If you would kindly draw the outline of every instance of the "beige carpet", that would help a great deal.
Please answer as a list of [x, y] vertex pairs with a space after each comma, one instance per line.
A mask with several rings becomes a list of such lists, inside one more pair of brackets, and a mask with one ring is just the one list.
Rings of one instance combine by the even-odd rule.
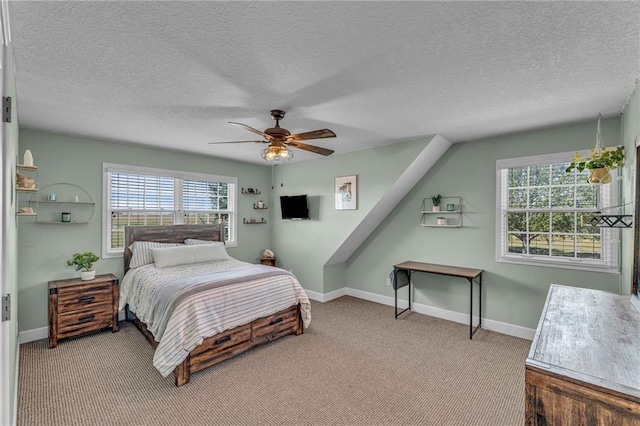
[[152, 366], [153, 349], [132, 325], [124, 322], [119, 333], [103, 332], [80, 338], [61, 341], [56, 349], [49, 349], [46, 340], [21, 345], [20, 355], [18, 425], [182, 425], [248, 424], [447, 425], [523, 425], [524, 362], [531, 342], [482, 330], [470, 342], [467, 326], [412, 313], [399, 320], [393, 319], [393, 308], [349, 297], [344, 297], [325, 304], [313, 303], [311, 327], [301, 336], [286, 337], [193, 375], [190, 384], [180, 388], [174, 388], [173, 375], [163, 379]]

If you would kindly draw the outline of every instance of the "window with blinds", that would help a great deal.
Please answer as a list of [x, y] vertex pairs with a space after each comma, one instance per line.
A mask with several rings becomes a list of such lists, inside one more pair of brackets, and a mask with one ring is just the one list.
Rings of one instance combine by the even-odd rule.
[[124, 247], [124, 227], [130, 225], [149, 225], [210, 224], [225, 223], [225, 240], [228, 246], [236, 245], [236, 198], [237, 178], [208, 175], [184, 173], [166, 170], [104, 164], [104, 238], [103, 257], [122, 255]]
[[496, 227], [497, 231], [497, 260], [505, 262], [546, 265], [566, 268], [615, 272], [619, 271], [618, 258], [619, 230], [589, 225], [588, 217], [594, 213], [616, 205], [616, 178], [611, 184], [597, 185], [587, 183], [589, 170], [565, 172], [575, 153], [556, 154], [503, 160], [497, 161], [496, 179], [497, 209]]

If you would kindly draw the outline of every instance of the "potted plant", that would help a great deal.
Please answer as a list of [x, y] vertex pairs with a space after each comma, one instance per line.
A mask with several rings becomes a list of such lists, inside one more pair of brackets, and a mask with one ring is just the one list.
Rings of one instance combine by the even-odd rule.
[[441, 195], [439, 194], [435, 196], [433, 196], [431, 197], [433, 205], [432, 210], [432, 211], [437, 212], [441, 211], [440, 210]]
[[74, 253], [73, 258], [67, 261], [67, 266], [74, 266], [77, 272], [81, 270], [81, 280], [93, 280], [95, 277], [95, 270], [91, 268], [93, 268], [93, 264], [99, 260], [98, 256], [91, 252], [86, 252], [82, 253]]
[[565, 172], [570, 172], [575, 169], [581, 172], [587, 169], [591, 172], [588, 181], [590, 183], [607, 183], [611, 182], [610, 170], [620, 167], [624, 164], [624, 146], [605, 148], [600, 150], [592, 149], [590, 155], [584, 158], [577, 152], [571, 163], [567, 168]]

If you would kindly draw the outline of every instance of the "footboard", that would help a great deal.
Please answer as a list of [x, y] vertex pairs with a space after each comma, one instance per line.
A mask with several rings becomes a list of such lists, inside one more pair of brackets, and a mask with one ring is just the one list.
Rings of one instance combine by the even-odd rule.
[[[303, 335], [303, 327], [300, 304], [298, 304], [269, 316], [257, 319], [251, 322], [223, 332], [205, 339], [202, 344], [193, 349], [184, 361], [174, 369], [176, 386], [181, 386], [189, 382], [191, 374], [250, 350], [255, 347], [269, 342], [289, 334]], [[137, 319], [132, 320], [136, 326], [153, 346], [157, 348], [158, 344], [148, 330], [145, 324]]]

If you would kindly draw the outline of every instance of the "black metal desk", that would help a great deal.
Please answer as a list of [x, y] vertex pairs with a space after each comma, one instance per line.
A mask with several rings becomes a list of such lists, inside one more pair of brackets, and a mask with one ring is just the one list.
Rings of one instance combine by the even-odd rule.
[[[411, 274], [414, 272], [419, 272], [465, 278], [469, 281], [470, 289], [470, 306], [469, 335], [471, 340], [477, 330], [481, 328], [482, 320], [481, 310], [482, 306], [482, 269], [477, 269], [461, 267], [411, 261], [407, 261], [394, 266], [395, 317], [397, 319], [399, 315], [411, 309]], [[477, 326], [473, 327], [473, 282], [478, 282], [479, 288], [479, 322]], [[398, 312], [397, 303], [397, 289], [408, 285], [408, 308]], [[397, 273], [401, 271], [406, 272], [406, 276], [403, 280]]]

